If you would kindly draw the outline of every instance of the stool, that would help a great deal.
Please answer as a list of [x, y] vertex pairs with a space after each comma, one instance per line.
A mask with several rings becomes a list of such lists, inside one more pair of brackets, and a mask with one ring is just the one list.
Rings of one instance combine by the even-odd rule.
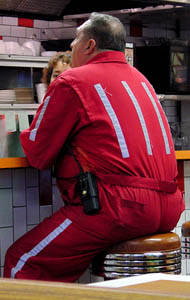
[[150, 273], [154, 273], [161, 272], [173, 274], [181, 274], [181, 244], [179, 236], [174, 233], [170, 232], [168, 233], [151, 235], [149, 236], [138, 238], [120, 243], [109, 248], [107, 252], [101, 254], [96, 257], [92, 264], [92, 272], [94, 275], [104, 277], [104, 279], [115, 279], [119, 278], [145, 274]]
[[190, 258], [190, 221], [185, 221], [187, 222], [183, 223], [181, 230], [182, 238], [181, 236], [181, 241], [182, 257], [183, 259]]

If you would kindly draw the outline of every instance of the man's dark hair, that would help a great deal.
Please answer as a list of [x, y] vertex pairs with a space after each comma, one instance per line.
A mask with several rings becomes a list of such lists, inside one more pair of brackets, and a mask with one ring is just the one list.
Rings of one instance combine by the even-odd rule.
[[118, 18], [114, 17], [110, 15], [95, 13], [95, 12], [90, 15], [89, 19], [90, 21], [88, 25], [84, 27], [84, 32], [87, 37], [95, 40], [97, 49], [106, 50], [111, 50], [120, 51], [124, 52], [126, 40], [126, 33], [125, 28]]

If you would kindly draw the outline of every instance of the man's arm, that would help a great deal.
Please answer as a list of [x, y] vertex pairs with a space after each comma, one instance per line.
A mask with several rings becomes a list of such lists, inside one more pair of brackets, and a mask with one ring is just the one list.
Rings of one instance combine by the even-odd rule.
[[78, 97], [69, 84], [62, 78], [58, 78], [49, 88], [43, 102], [40, 106], [32, 123], [29, 129], [26, 130], [21, 133], [20, 138], [23, 149], [31, 165], [39, 169], [44, 169], [50, 167], [55, 161], [59, 153], [68, 137], [71, 137], [79, 120], [79, 112], [81, 109], [81, 105]]

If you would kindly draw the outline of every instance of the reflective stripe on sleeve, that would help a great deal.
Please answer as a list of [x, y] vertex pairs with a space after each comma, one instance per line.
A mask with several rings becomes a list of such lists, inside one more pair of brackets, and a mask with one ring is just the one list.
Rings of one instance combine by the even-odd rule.
[[49, 102], [51, 97], [49, 95], [44, 101], [43, 106], [36, 122], [35, 127], [30, 133], [29, 138], [29, 140], [34, 141], [35, 141], [38, 128], [39, 128], [41, 122], [44, 115]]

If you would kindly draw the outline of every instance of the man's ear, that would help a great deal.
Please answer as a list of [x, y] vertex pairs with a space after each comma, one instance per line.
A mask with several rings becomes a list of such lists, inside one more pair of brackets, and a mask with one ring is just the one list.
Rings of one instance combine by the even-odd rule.
[[94, 50], [96, 46], [96, 41], [93, 39], [89, 39], [86, 45], [86, 49], [85, 50], [86, 54], [91, 54]]

